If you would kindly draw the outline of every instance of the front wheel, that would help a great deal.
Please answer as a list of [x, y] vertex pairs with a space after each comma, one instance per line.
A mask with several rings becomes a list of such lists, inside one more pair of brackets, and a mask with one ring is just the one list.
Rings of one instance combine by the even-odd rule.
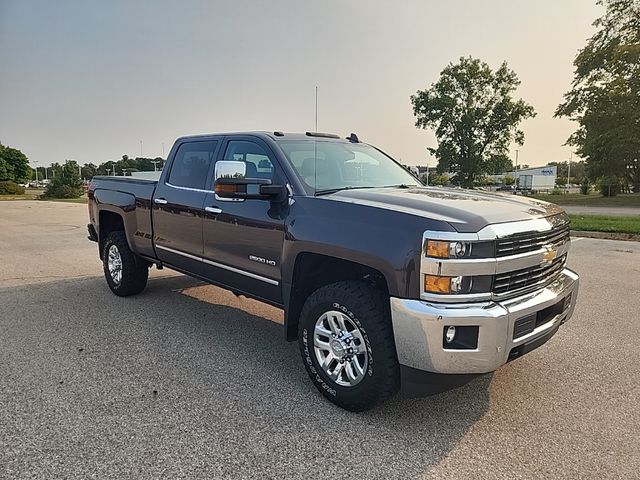
[[141, 292], [145, 288], [148, 278], [148, 272], [149, 270], [147, 262], [135, 255], [129, 248], [125, 234], [123, 231], [110, 232], [105, 241], [103, 247], [103, 267], [106, 280], [112, 292], [119, 296], [127, 296], [134, 295]]
[[393, 395], [399, 388], [399, 369], [390, 317], [388, 297], [362, 281], [345, 281], [322, 287], [309, 296], [304, 305], [300, 317], [299, 346], [307, 372], [315, 385], [324, 396], [337, 405], [350, 411], [362, 411], [370, 409]]

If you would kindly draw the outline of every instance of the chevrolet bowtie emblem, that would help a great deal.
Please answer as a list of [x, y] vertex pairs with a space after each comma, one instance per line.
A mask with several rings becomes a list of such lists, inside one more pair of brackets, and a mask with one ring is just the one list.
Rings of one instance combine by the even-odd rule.
[[548, 266], [552, 264], [557, 255], [557, 251], [556, 248], [551, 245], [544, 245], [543, 248], [544, 248], [543, 259], [541, 263], [541, 266]]

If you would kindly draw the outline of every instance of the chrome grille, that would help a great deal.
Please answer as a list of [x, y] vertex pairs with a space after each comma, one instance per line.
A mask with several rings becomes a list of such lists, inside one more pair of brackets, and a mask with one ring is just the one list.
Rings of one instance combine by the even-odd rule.
[[543, 245], [564, 243], [569, 237], [569, 225], [562, 225], [562, 226], [554, 228], [546, 232], [528, 232], [509, 236], [498, 239], [496, 246], [496, 256], [501, 257], [534, 251], [540, 249]]
[[551, 282], [557, 277], [564, 267], [566, 263], [566, 254], [557, 258], [549, 266], [536, 266], [514, 271], [496, 275], [494, 278], [493, 293], [499, 295], [510, 293], [521, 293], [526, 290], [533, 290], [541, 287]]

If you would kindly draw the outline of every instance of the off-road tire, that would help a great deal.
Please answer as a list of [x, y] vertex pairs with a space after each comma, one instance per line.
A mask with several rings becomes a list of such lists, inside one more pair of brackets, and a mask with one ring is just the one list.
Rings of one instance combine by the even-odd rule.
[[[356, 412], [368, 410], [392, 396], [399, 390], [400, 375], [391, 322], [389, 300], [388, 296], [363, 281], [343, 281], [322, 287], [310, 295], [304, 303], [299, 320], [299, 346], [305, 367], [313, 383], [322, 394], [333, 403], [345, 409]], [[333, 381], [320, 365], [314, 352], [314, 329], [317, 321], [326, 311], [340, 311], [346, 314], [360, 330], [365, 340], [368, 356], [368, 365], [364, 378], [358, 383], [352, 386], [342, 386]]]
[[[114, 231], [109, 234], [103, 244], [103, 264], [104, 274], [109, 287], [114, 294], [124, 297], [137, 294], [144, 290], [148, 279], [149, 269], [149, 264], [143, 259], [135, 255], [130, 249], [124, 231]], [[119, 283], [115, 282], [109, 270], [108, 261], [109, 255], [109, 251], [112, 246], [116, 247], [120, 255], [122, 266], [122, 277]]]

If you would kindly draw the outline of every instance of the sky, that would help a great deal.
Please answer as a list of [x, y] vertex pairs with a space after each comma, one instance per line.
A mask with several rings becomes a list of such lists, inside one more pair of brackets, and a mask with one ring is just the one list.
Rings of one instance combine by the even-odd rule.
[[522, 123], [527, 138], [519, 153], [519, 164], [539, 165], [569, 159], [570, 147], [562, 146], [576, 124], [552, 116], [573, 78], [573, 58], [595, 30], [591, 24], [603, 11], [593, 0], [506, 0], [462, 1], [398, 0], [394, 1], [356, 0], [186, 1], [98, 0], [59, 1], [0, 0], [0, 142], [20, 149], [40, 166], [73, 158], [83, 164], [119, 159], [122, 155], [156, 157], [168, 152], [175, 138], [190, 134], [252, 130], [302, 132], [314, 129], [314, 94], [318, 85], [318, 130], [346, 135], [354, 131], [362, 140], [375, 145], [408, 165], [436, 165], [436, 160], [428, 154], [427, 147], [438, 145], [432, 131], [416, 129], [409, 96], [433, 83], [447, 64], [470, 54], [496, 68], [505, 60], [523, 82], [515, 94], [534, 106], [538, 116]]

